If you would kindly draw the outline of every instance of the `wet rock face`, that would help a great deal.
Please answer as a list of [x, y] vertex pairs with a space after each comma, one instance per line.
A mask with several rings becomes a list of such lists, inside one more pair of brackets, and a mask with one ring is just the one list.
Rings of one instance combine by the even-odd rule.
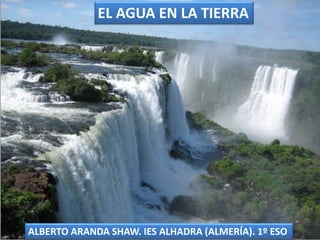
[[190, 146], [184, 142], [183, 141], [175, 140], [172, 145], [170, 152], [170, 156], [174, 158], [176, 158], [184, 160], [190, 163], [194, 162], [195, 160], [192, 155], [192, 150], [191, 146]]
[[14, 175], [14, 182], [13, 187], [25, 191], [29, 191], [35, 194], [38, 194], [44, 200], [48, 199], [51, 200], [55, 201], [54, 196], [55, 198], [54, 193], [52, 186], [55, 185], [55, 181], [53, 175], [49, 173], [45, 172], [29, 172], [25, 173], [19, 173]]
[[171, 201], [170, 208], [169, 207], [170, 213], [177, 214], [182, 214], [196, 217], [203, 218], [204, 216], [204, 212], [199, 200], [191, 196], [181, 195], [177, 196]]
[[179, 159], [184, 161], [187, 163], [196, 167], [204, 167], [212, 160], [217, 159], [221, 156], [221, 152], [217, 149], [213, 147], [211, 148], [206, 149], [200, 148], [198, 149], [193, 147], [189, 144], [184, 141], [180, 140], [175, 140], [172, 144], [169, 153], [171, 157], [175, 159]]
[[11, 188], [15, 190], [27, 192], [34, 194], [38, 199], [39, 202], [49, 200], [52, 204], [53, 209], [52, 210], [54, 213], [57, 209], [57, 204], [56, 191], [55, 187], [56, 183], [55, 177], [51, 173], [43, 171], [43, 169], [39, 170], [35, 170], [32, 166], [16, 167], [17, 164], [14, 163], [6, 166], [7, 171], [2, 172], [1, 180], [1, 184], [7, 189]]
[[6, 161], [2, 163], [1, 176], [1, 183], [7, 188], [13, 188], [22, 191], [30, 192], [30, 193], [38, 195], [39, 199], [43, 201], [48, 200], [54, 203], [55, 207], [57, 207], [56, 192], [55, 190], [56, 180], [54, 176], [45, 169], [47, 169], [46, 164], [51, 164], [47, 161], [35, 160], [25, 159], [20, 159], [15, 162]]

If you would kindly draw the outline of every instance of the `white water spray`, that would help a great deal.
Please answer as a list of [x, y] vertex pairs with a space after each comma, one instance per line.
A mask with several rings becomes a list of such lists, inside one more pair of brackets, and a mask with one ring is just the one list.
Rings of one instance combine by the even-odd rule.
[[56, 35], [52, 38], [52, 40], [53, 44], [58, 45], [65, 45], [70, 43], [70, 42], [67, 38], [67, 37], [62, 34], [58, 34]]
[[27, 91], [21, 87], [19, 87], [23, 81], [28, 82], [37, 82], [42, 75], [43, 74], [36, 74], [34, 75], [25, 71], [25, 69], [19, 68], [15, 68], [16, 72], [7, 72], [1, 74], [1, 106], [2, 110], [17, 110], [27, 108], [34, 102], [41, 102], [43, 96], [38, 96], [34, 95], [30, 92]]

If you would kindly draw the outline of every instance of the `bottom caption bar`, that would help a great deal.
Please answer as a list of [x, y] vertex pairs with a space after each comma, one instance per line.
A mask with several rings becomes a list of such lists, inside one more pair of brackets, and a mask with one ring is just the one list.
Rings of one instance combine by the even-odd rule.
[[81, 224], [66, 223], [45, 224], [25, 223], [25, 238], [28, 239], [245, 239], [293, 239], [293, 225], [290, 223], [275, 223], [259, 224], [253, 223], [233, 224], [229, 223], [197, 224], [135, 224], [89, 224], [85, 223]]

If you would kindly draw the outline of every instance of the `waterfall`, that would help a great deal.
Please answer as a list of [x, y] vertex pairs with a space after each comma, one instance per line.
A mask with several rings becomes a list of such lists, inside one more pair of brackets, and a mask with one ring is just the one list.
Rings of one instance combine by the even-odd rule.
[[177, 83], [173, 80], [169, 87], [169, 92], [168, 101], [171, 103], [168, 105], [169, 117], [168, 124], [170, 134], [172, 139], [183, 139], [188, 140], [190, 134], [188, 125], [187, 124], [186, 116], [181, 97]]
[[[30, 111], [30, 108], [38, 109], [39, 107], [37, 103], [60, 102], [70, 101], [70, 97], [52, 90], [50, 91], [44, 91], [46, 87], [38, 85], [38, 81], [43, 74], [33, 74], [30, 72], [26, 72], [26, 69], [18, 68], [14, 68], [15, 72], [6, 72], [1, 74], [1, 101], [7, 103], [1, 106], [3, 110], [18, 110], [21, 112]], [[36, 86], [30, 87], [31, 83]]]
[[259, 66], [255, 74], [254, 79], [248, 99], [239, 107], [237, 115], [237, 121], [241, 121], [242, 129], [246, 132], [259, 140], [264, 139], [269, 141], [275, 138], [286, 138], [285, 129], [285, 118], [288, 111], [296, 77], [298, 70], [291, 69], [286, 67], [270, 66]]
[[214, 63], [212, 67], [211, 74], [211, 83], [213, 83], [217, 81], [218, 80], [217, 77], [217, 58], [216, 60], [215, 58]]
[[71, 136], [67, 144], [56, 151], [48, 154], [48, 158], [51, 159], [54, 166], [54, 170], [59, 179], [58, 190], [60, 212], [59, 216], [63, 222], [95, 222], [112, 221], [116, 222], [127, 221], [132, 221], [132, 207], [130, 203], [130, 188], [133, 192], [139, 183], [139, 176], [137, 175], [138, 163], [137, 143], [134, 134], [135, 127], [124, 110], [103, 113], [97, 117], [96, 125], [91, 127], [89, 131], [78, 136]]
[[[251, 88], [248, 94], [243, 86], [250, 75], [245, 65], [232, 58], [223, 58], [218, 59], [216, 55], [210, 55], [211, 52], [200, 52], [195, 52], [191, 55], [187, 53], [178, 53], [172, 62], [163, 63], [173, 75], [179, 86], [184, 104], [187, 109], [193, 111], [202, 111], [212, 117], [223, 125], [228, 127], [235, 131], [241, 131], [247, 133], [250, 137], [259, 141], [268, 142], [276, 138], [287, 139], [286, 132], [285, 119], [289, 108], [291, 96], [293, 92], [296, 77], [298, 70], [287, 67], [273, 66], [261, 66], [257, 68]], [[245, 93], [249, 95], [245, 101], [242, 100]], [[241, 65], [241, 72], [234, 70]]]
[[201, 56], [200, 61], [199, 67], [198, 70], [198, 74], [200, 79], [202, 79], [204, 76], [204, 56]]
[[102, 52], [104, 48], [104, 46], [93, 46], [83, 45], [85, 46], [81, 46], [81, 50], [89, 51]]
[[2, 105], [1, 104], [2, 110], [13, 109], [17, 110], [25, 108], [29, 103], [35, 102], [39, 102], [44, 101], [43, 96], [36, 96], [22, 88], [17, 86], [21, 86], [24, 82], [28, 83], [37, 82], [41, 76], [41, 74], [35, 74], [35, 75], [28, 73], [25, 69], [19, 68], [14, 68], [15, 72], [7, 72], [1, 74], [1, 102], [7, 103]]
[[156, 62], [161, 63], [163, 63], [163, 57], [164, 51], [156, 51], [155, 54], [155, 58]]
[[173, 72], [174, 77], [178, 84], [182, 92], [185, 87], [186, 82], [188, 75], [188, 66], [190, 59], [190, 55], [186, 53], [177, 54], [174, 60], [174, 68], [175, 68]]
[[[120, 110], [115, 110], [98, 114], [96, 118], [96, 123], [90, 130], [79, 135], [71, 135], [69, 140], [66, 144], [52, 152], [46, 154], [46, 158], [52, 161], [54, 171], [59, 179], [58, 190], [60, 212], [59, 213], [60, 220], [64, 222], [128, 222], [151, 221], [172, 221], [171, 216], [166, 212], [160, 199], [164, 196], [170, 200], [178, 194], [187, 194], [189, 190], [189, 182], [200, 172], [179, 160], [172, 160], [168, 154], [170, 144], [166, 140], [163, 113], [166, 107], [161, 105], [163, 96], [160, 90], [163, 83], [161, 78], [155, 74], [126, 77], [119, 81], [119, 74], [110, 74], [107, 79], [113, 86], [115, 90], [126, 94], [126, 102]], [[175, 117], [168, 117], [176, 123], [168, 123], [171, 127], [178, 123], [184, 125], [185, 117], [176, 115], [184, 110], [176, 109]], [[150, 206], [161, 206], [161, 209], [149, 210]], [[139, 184], [143, 182], [152, 187], [143, 187]], [[174, 84], [172, 92], [179, 91]], [[178, 101], [170, 96], [168, 101]], [[183, 106], [178, 102], [175, 106]], [[100, 75], [100, 80], [105, 76]]]
[[192, 55], [188, 53], [177, 53], [175, 56], [174, 61], [163, 62], [162, 64], [171, 72], [178, 85], [181, 92], [182, 97], [184, 105], [188, 110], [195, 111], [208, 111], [208, 109], [212, 108], [212, 102], [215, 95], [214, 92], [215, 85], [218, 80], [217, 71], [217, 64], [218, 66], [217, 58], [213, 55], [206, 53], [200, 52]]
[[[111, 83], [114, 91], [126, 100], [122, 103], [113, 103], [108, 106], [103, 105], [79, 104], [72, 101], [66, 102], [59, 102], [64, 100], [68, 101], [67, 96], [61, 96], [47, 83], [38, 83], [41, 74], [33, 74], [25, 69], [9, 69], [1, 75], [2, 117], [9, 128], [6, 132], [5, 146], [6, 150], [14, 146], [16, 153], [24, 157], [37, 157], [51, 162], [49, 167], [56, 176], [58, 181], [57, 186], [59, 207], [58, 220], [62, 222], [172, 222], [181, 220], [167, 212], [168, 204], [175, 196], [188, 194], [192, 191], [189, 187], [191, 181], [204, 171], [193, 167], [181, 160], [170, 158], [170, 151], [175, 139], [188, 146], [195, 157], [208, 150], [208, 145], [199, 134], [195, 136], [190, 134], [178, 86], [174, 80], [169, 84], [164, 82], [160, 76], [163, 72], [141, 74], [139, 69], [116, 69], [113, 65], [103, 66], [71, 59], [80, 70], [85, 69], [83, 76], [88, 79], [96, 78]], [[102, 74], [95, 70], [97, 66], [108, 72]], [[24, 153], [24, 146], [34, 150]], [[17, 120], [11, 125], [11, 119]]]
[[215, 82], [218, 80], [217, 75], [217, 64], [218, 66], [217, 58], [213, 55], [204, 52], [201, 56], [199, 53], [192, 55], [188, 53], [178, 53], [176, 54], [173, 62], [165, 62], [162, 56], [164, 52], [156, 52], [156, 59], [161, 59], [161, 63], [172, 73], [174, 78], [177, 82], [182, 92], [182, 96], [186, 93], [182, 90], [187, 88], [186, 84], [187, 85], [193, 85], [198, 86], [199, 81], [203, 85]]

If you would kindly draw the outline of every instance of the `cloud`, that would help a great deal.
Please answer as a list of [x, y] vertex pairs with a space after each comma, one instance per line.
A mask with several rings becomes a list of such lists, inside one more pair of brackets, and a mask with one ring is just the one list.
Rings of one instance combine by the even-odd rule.
[[6, 2], [16, 3], [20, 3], [24, 1], [25, 0], [3, 0]]
[[20, 15], [27, 17], [29, 17], [33, 15], [32, 13], [29, 9], [21, 8], [20, 8], [18, 12], [20, 13]]
[[57, 1], [54, 3], [57, 7], [58, 6], [65, 8], [74, 8], [78, 6], [76, 4], [72, 2], [61, 1]]
[[94, 17], [94, 12], [92, 11], [85, 10], [83, 11], [79, 11], [78, 13], [83, 15], [87, 17]]

